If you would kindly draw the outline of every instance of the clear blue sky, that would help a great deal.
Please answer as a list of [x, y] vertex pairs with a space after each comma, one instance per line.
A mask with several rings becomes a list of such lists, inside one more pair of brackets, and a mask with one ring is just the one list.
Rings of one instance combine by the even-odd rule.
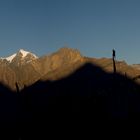
[[38, 56], [50, 53], [66, 45], [72, 48], [76, 48], [80, 50], [82, 54], [87, 56], [94, 57], [111, 57], [111, 52], [113, 48], [116, 48], [117, 58], [125, 60], [129, 63], [140, 63], [140, 0], [0, 0], [0, 56], [3, 57], [14, 53], [21, 48], [36, 53]]

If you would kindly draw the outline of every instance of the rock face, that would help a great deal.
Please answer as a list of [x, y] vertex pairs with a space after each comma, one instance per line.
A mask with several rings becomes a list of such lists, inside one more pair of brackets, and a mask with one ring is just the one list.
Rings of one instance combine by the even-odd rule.
[[1, 58], [0, 61], [0, 81], [6, 85], [13, 90], [16, 90], [16, 84], [17, 82], [21, 90], [24, 86], [28, 86], [32, 84], [38, 80], [42, 78], [41, 77], [45, 76], [46, 74], [61, 68], [63, 70], [64, 68], [74, 64], [83, 59], [79, 51], [77, 50], [72, 49], [68, 48], [61, 48], [61, 49], [54, 53], [50, 55], [43, 56], [39, 58], [35, 55], [29, 52], [22, 50], [23, 49], [20, 50], [16, 53], [6, 58]]
[[[88, 62], [92, 63], [99, 66], [104, 70], [108, 72], [112, 72], [113, 68], [112, 59], [106, 58], [102, 58], [98, 59], [94, 58], [90, 58], [82, 56], [78, 50], [69, 48], [61, 48], [56, 52], [50, 55], [42, 56], [43, 57], [38, 57], [34, 54], [23, 50], [22, 49], [13, 55], [6, 58], [1, 58], [0, 61], [0, 82], [1, 82], [6, 85], [12, 90], [16, 90], [16, 83], [18, 83], [19, 88], [22, 89], [26, 86], [32, 85], [34, 83], [39, 80], [57, 80], [67, 76], [73, 72], [78, 68]], [[126, 75], [135, 80], [138, 81], [139, 78], [134, 78], [139, 76], [140, 75], [140, 71], [139, 69], [129, 65], [126, 62], [122, 61], [118, 61], [116, 62], [117, 72], [118, 72], [124, 75]]]

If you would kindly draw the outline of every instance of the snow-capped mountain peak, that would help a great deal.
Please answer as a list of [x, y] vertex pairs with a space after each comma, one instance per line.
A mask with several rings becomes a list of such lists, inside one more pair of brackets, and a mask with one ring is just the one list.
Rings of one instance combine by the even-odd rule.
[[4, 58], [1, 59], [5, 59], [10, 62], [16, 57], [16, 54], [14, 54], [8, 57]]
[[[2, 58], [0, 59], [2, 60], [6, 60], [11, 63], [13, 60], [17, 58], [20, 62], [21, 58], [23, 60], [28, 58], [25, 58], [29, 55], [33, 57], [31, 58], [33, 59], [37, 59], [38, 57], [34, 54], [29, 52], [22, 49], [21, 48], [18, 52], [8, 57]], [[31, 60], [28, 60], [28, 62], [31, 61]], [[27, 57], [30, 59], [31, 57]], [[20, 57], [19, 58], [19, 56], [20, 56]]]
[[25, 51], [22, 49], [20, 49], [19, 52], [20, 53], [22, 54], [22, 57], [26, 57], [28, 53], [29, 54], [31, 52]]
[[26, 57], [29, 53], [30, 54], [33, 56], [35, 57], [33, 58], [38, 58], [36, 55], [30, 52], [26, 51], [22, 49], [20, 49], [18, 53], [21, 53], [22, 54], [22, 58]]

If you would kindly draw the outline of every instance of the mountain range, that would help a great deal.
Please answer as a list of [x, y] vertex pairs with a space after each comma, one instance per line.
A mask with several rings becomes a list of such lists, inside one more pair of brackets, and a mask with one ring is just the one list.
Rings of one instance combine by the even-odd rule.
[[[69, 75], [75, 71], [80, 67], [86, 63], [88, 62], [98, 66], [100, 67], [107, 72], [112, 73], [113, 71], [113, 63], [111, 58], [91, 58], [81, 55], [81, 53], [76, 49], [66, 48], [62, 48], [57, 51], [49, 55], [46, 55], [39, 57], [32, 53], [21, 49], [16, 53], [8, 57], [2, 58], [0, 58], [0, 82], [2, 83], [14, 91], [16, 90], [16, 85], [17, 83], [20, 90], [24, 88], [25, 86], [29, 86], [40, 80], [42, 81], [51, 80], [58, 80]], [[116, 61], [116, 64], [117, 72], [123, 75], [127, 76], [132, 79], [139, 83], [140, 67], [139, 65], [129, 65], [124, 61]]]

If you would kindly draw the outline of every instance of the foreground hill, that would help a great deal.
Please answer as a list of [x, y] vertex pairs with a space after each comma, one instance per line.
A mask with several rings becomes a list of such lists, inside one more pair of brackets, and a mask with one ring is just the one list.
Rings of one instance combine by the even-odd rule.
[[[45, 137], [46, 139], [50, 136], [54, 138], [55, 137], [54, 133], [59, 137], [63, 138], [68, 137], [81, 137], [85, 136], [86, 138], [89, 136], [94, 137], [93, 132], [96, 133], [98, 127], [99, 129], [99, 133], [106, 132], [110, 133], [116, 129], [117, 129], [116, 124], [108, 130], [110, 123], [115, 122], [119, 125], [120, 123], [119, 129], [120, 131], [120, 127], [126, 120], [128, 126], [132, 122], [138, 122], [140, 117], [140, 86], [133, 81], [129, 78], [118, 73], [115, 74], [107, 72], [98, 66], [88, 62], [81, 66], [80, 65], [77, 70], [75, 66], [72, 67], [76, 70], [70, 69], [70, 74], [67, 73], [68, 70], [66, 70], [64, 75], [59, 71], [61, 76], [59, 78], [58, 70], [48, 78], [52, 80], [41, 80], [28, 87], [24, 88], [20, 93], [21, 97], [21, 104], [22, 108], [21, 119], [21, 126], [22, 136], [29, 136], [36, 138]], [[88, 131], [91, 131], [90, 135], [89, 135]], [[53, 77], [55, 74], [55, 78]]]
[[[23, 72], [26, 65], [26, 72], [29, 73], [28, 71], [32, 68], [37, 72], [39, 80], [34, 81], [31, 85], [26, 86], [19, 92], [19, 83], [16, 83], [17, 94], [1, 84], [0, 85], [0, 127], [2, 127], [6, 135], [4, 135], [6, 139], [19, 139], [25, 140], [30, 139], [49, 139], [49, 137], [54, 138], [57, 136], [57, 138], [65, 139], [67, 137], [71, 138], [75, 137], [79, 138], [88, 137], [94, 137], [93, 132], [96, 133], [97, 130], [99, 133], [106, 132], [111, 133], [116, 128], [116, 124], [110, 129], [106, 128], [110, 123], [115, 122], [119, 125], [126, 121], [128, 126], [132, 122], [138, 123], [140, 116], [140, 85], [136, 83], [131, 74], [137, 71], [133, 67], [128, 65], [124, 62], [118, 62], [120, 67], [117, 66], [117, 73], [112, 73], [112, 60], [105, 58], [98, 59], [85, 57], [81, 56], [79, 52], [63, 48], [57, 52], [49, 56], [45, 56], [34, 60], [29, 63], [19, 66], [11, 65], [11, 62], [5, 65], [13, 70], [17, 67], [19, 72]], [[21, 80], [26, 75], [19, 74]], [[70, 50], [72, 52], [70, 56], [69, 55]], [[27, 65], [30, 67], [27, 69]], [[36, 66], [40, 65], [40, 67]]]

